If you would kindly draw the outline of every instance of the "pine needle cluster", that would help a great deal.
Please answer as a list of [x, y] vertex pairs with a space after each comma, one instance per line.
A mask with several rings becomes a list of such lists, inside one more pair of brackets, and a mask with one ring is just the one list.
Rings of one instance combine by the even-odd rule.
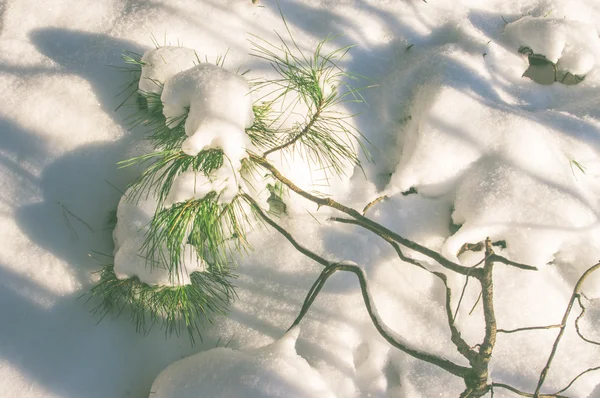
[[92, 300], [100, 302], [92, 309], [92, 313], [99, 316], [101, 320], [110, 313], [114, 313], [118, 315], [127, 314], [136, 327], [136, 331], [142, 333], [148, 333], [155, 324], [159, 324], [167, 336], [174, 333], [178, 336], [183, 332], [187, 331], [191, 342], [195, 344], [195, 335], [202, 339], [201, 328], [216, 315], [226, 315], [230, 301], [234, 299], [235, 293], [231, 280], [234, 276], [226, 270], [221, 271], [216, 270], [206, 273], [195, 272], [190, 275], [191, 283], [186, 285], [172, 287], [162, 286], [153, 286], [142, 282], [136, 277], [124, 279], [120, 279], [116, 276], [112, 265], [105, 265], [100, 272], [100, 280], [86, 295], [88, 301]]
[[[183, 274], [188, 245], [192, 246], [206, 269], [190, 274], [191, 284], [170, 286], [151, 286], [136, 278], [118, 279], [111, 264], [101, 270], [100, 280], [87, 295], [100, 301], [92, 311], [102, 317], [112, 312], [129, 314], [138, 331], [147, 333], [154, 324], [160, 324], [167, 335], [187, 330], [192, 342], [204, 323], [211, 322], [212, 316], [224, 314], [236, 293], [232, 284], [235, 255], [251, 250], [246, 237], [253, 225], [264, 221], [263, 212], [256, 209], [257, 203], [240, 187], [239, 194], [225, 204], [220, 199], [222, 192], [212, 191], [205, 196], [166, 206], [165, 202], [177, 177], [190, 170], [212, 179], [216, 170], [230, 165], [221, 149], [207, 149], [194, 156], [187, 155], [180, 148], [187, 136], [184, 128], [188, 113], [174, 119], [165, 119], [161, 97], [163, 82], [154, 81], [159, 92], [145, 92], [138, 89], [143, 63], [141, 55], [126, 51], [123, 57], [126, 66], [120, 67], [130, 78], [121, 93], [127, 97], [121, 105], [134, 108], [128, 120], [131, 127], [143, 127], [154, 151], [119, 163], [121, 167], [143, 165], [145, 169], [136, 181], [131, 184], [126, 200], [134, 203], [152, 196], [158, 203], [154, 217], [148, 227], [140, 255], [147, 259], [147, 266], [167, 269], [175, 282]], [[361, 91], [350, 86], [349, 82], [358, 80], [359, 76], [345, 72], [338, 64], [352, 47], [345, 47], [329, 52], [323, 51], [333, 37], [320, 42], [311, 56], [304, 55], [290, 35], [291, 47], [283, 39], [277, 47], [257, 37], [253, 42], [253, 55], [270, 63], [279, 75], [277, 79], [251, 81], [253, 92], [267, 93], [253, 103], [254, 124], [246, 130], [252, 144], [248, 154], [264, 158], [277, 151], [292, 153], [299, 151], [309, 167], [315, 166], [329, 173], [342, 175], [346, 164], [361, 165], [356, 145], [368, 155], [361, 135], [347, 120], [353, 116], [339, 111], [339, 105], [348, 102], [362, 102]], [[261, 175], [263, 168], [250, 157], [242, 161], [242, 169], [235, 171], [255, 193], [265, 189], [270, 195], [268, 202], [272, 212], [279, 216], [286, 214], [284, 185], [269, 173]], [[289, 123], [287, 119], [301, 111], [306, 115], [300, 121]], [[223, 66], [225, 56], [217, 59], [217, 65]], [[263, 186], [257, 189], [252, 185], [257, 181]]]
[[[264, 149], [263, 156], [280, 151], [286, 152], [297, 151], [307, 163], [307, 167], [315, 167], [325, 171], [327, 176], [345, 174], [346, 165], [360, 165], [360, 151], [370, 160], [369, 151], [364, 144], [368, 140], [349, 122], [354, 115], [343, 112], [340, 105], [352, 102], [364, 102], [361, 91], [371, 86], [355, 88], [350, 84], [362, 81], [364, 77], [344, 70], [339, 64], [353, 46], [347, 46], [329, 51], [324, 50], [336, 37], [331, 36], [318, 43], [313, 53], [309, 55], [305, 54], [296, 43], [286, 22], [285, 24], [291, 45], [279, 35], [280, 44], [273, 44], [256, 36], [251, 40], [252, 48], [252, 55], [269, 63], [280, 78], [254, 82], [253, 91], [263, 93], [261, 99], [268, 99], [270, 114], [264, 115], [270, 132], [275, 132], [262, 141]], [[288, 121], [296, 117], [300, 111], [303, 116], [301, 120], [292, 122], [292, 127], [287, 127]]]

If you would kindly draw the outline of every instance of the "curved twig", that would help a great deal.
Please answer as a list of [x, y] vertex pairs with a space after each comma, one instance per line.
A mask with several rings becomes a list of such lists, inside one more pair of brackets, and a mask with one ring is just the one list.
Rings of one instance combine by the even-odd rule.
[[556, 394], [533, 394], [524, 392], [517, 389], [509, 385], [508, 385], [501, 383], [492, 383], [491, 385], [492, 389], [497, 387], [500, 388], [506, 389], [518, 395], [526, 397], [537, 398], [569, 398], [569, 397]]
[[323, 271], [311, 289], [305, 300], [305, 304], [302, 311], [295, 320], [292, 326], [298, 325], [301, 321], [326, 281], [331, 276], [338, 271], [346, 271], [355, 274], [358, 278], [363, 299], [370, 318], [373, 324], [383, 338], [393, 346], [414, 357], [435, 365], [445, 370], [454, 375], [464, 378], [469, 372], [470, 368], [458, 365], [449, 360], [442, 357], [424, 352], [411, 346], [407, 343], [402, 341], [402, 337], [388, 327], [381, 319], [374, 305], [374, 301], [367, 282], [367, 278], [363, 269], [356, 264], [344, 262], [329, 265]]
[[246, 194], [240, 194], [253, 208], [261, 217], [265, 222], [275, 229], [281, 234], [300, 252], [323, 266], [327, 266], [332, 263], [308, 249], [303, 246], [294, 239], [293, 236], [269, 217], [263, 211], [253, 198]]
[[586, 311], [586, 307], [583, 304], [581, 300], [581, 295], [577, 294], [577, 300], [579, 305], [582, 310], [580, 314], [576, 319], [575, 324], [576, 331], [580, 338], [585, 341], [591, 344], [598, 345], [600, 346], [600, 342], [595, 341], [587, 338], [582, 334], [580, 330], [579, 323], [580, 320], [584, 315]]
[[538, 395], [546, 377], [563, 335], [567, 324], [567, 321], [576, 298], [583, 284], [589, 275], [600, 268], [600, 263], [598, 263], [587, 269], [577, 282], [574, 288], [566, 310], [562, 318], [560, 331], [553, 345], [551, 353], [545, 366], [540, 374], [540, 376], [534, 395]]
[[557, 395], [569, 389], [579, 377], [583, 376], [583, 375], [592, 371], [600, 370], [600, 365], [599, 367], [591, 368], [588, 369], [584, 371], [579, 374], [564, 388], [553, 394], [557, 396], [559, 396]]

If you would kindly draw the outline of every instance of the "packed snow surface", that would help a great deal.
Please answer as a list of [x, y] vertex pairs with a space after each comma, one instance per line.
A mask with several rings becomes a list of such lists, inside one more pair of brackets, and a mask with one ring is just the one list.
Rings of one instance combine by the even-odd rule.
[[[76, 299], [95, 283], [100, 265], [113, 262], [121, 277], [137, 275], [149, 283], [168, 283], [158, 267], [150, 272], [136, 251], [155, 207], [152, 198], [133, 206], [119, 199], [141, 169], [118, 169], [116, 162], [151, 151], [140, 140], [144, 132], [127, 124], [130, 111], [116, 95], [129, 76], [105, 65], [123, 66], [120, 54], [126, 50], [145, 55], [139, 89], [158, 94], [161, 82], [168, 117], [176, 117], [190, 107], [187, 149], [192, 154], [204, 148], [223, 147], [234, 165], [249, 145], [243, 129], [251, 122], [247, 79], [278, 77], [265, 61], [250, 56], [249, 33], [274, 43], [287, 34], [276, 1], [157, 0], [153, 2], [72, 0], [7, 0], [0, 7], [0, 180], [0, 397], [152, 397], [152, 389], [172, 388], [192, 396], [203, 396], [204, 385], [214, 389], [245, 386], [264, 396], [263, 388], [277, 386], [282, 396], [304, 395], [344, 397], [456, 397], [464, 390], [464, 381], [392, 347], [377, 334], [365, 311], [355, 276], [342, 273], [331, 276], [303, 321], [294, 351], [291, 337], [267, 346], [285, 335], [322, 267], [298, 253], [277, 231], [257, 228], [247, 236], [255, 250], [238, 259], [237, 299], [228, 315], [203, 328], [203, 341], [192, 348], [185, 337], [165, 339], [163, 330], [137, 335], [125, 311], [120, 318], [106, 316], [100, 324], [88, 311], [96, 303]], [[497, 327], [507, 329], [560, 323], [574, 286], [585, 270], [600, 259], [600, 75], [598, 65], [599, 5], [594, 1], [538, 0], [383, 1], [284, 0], [279, 5], [297, 45], [307, 55], [331, 33], [325, 50], [356, 45], [338, 66], [369, 78], [374, 88], [362, 92], [369, 105], [345, 104], [346, 111], [358, 115], [350, 121], [370, 142], [374, 163], [365, 162], [349, 179], [322, 180], [320, 174], [307, 173], [301, 153], [286, 159], [275, 153], [268, 158], [310, 191], [320, 191], [360, 211], [377, 197], [388, 196], [367, 210], [368, 217], [469, 267], [482, 261], [482, 252], [457, 253], [462, 245], [490, 237], [507, 245], [494, 247], [498, 254], [539, 267], [534, 273], [499, 264], [493, 269]], [[368, 231], [327, 220], [320, 209], [290, 193], [288, 215], [277, 219], [301, 244], [334, 261], [352, 260], [365, 268], [377, 310], [388, 327], [419, 348], [468, 366], [451, 341], [446, 319], [443, 285], [427, 272], [399, 260], [392, 248]], [[532, 393], [556, 336], [556, 329], [498, 334], [489, 379]], [[542, 392], [558, 392], [582, 371], [599, 366], [600, 347], [581, 341], [573, 325], [580, 310], [576, 302]], [[522, 76], [528, 59], [517, 51], [523, 45], [585, 79], [575, 86], [540, 85]], [[470, 346], [483, 339], [483, 314], [477, 284], [469, 281], [455, 323]], [[222, 168], [223, 177], [180, 175], [181, 193], [170, 198], [171, 204], [201, 195], [205, 185], [231, 193], [238, 170]], [[578, 324], [584, 336], [598, 341], [600, 273], [594, 273], [583, 286], [582, 302], [588, 309]], [[570, 397], [600, 397], [600, 373], [585, 373], [564, 393]], [[448, 272], [453, 295], [452, 309], [456, 308], [466, 279]], [[121, 222], [115, 232], [116, 246], [103, 220], [118, 207]], [[441, 266], [406, 249], [405, 255], [417, 257], [433, 270]], [[227, 53], [224, 68], [206, 64]], [[516, 397], [511, 391], [495, 388], [494, 397]], [[244, 79], [233, 72], [250, 69]]]

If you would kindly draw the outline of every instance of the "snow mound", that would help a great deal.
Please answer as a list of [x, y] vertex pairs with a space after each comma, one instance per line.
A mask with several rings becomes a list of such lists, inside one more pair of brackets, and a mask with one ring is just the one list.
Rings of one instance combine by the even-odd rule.
[[326, 398], [335, 396], [326, 386], [325, 382], [315, 369], [310, 366], [307, 361], [296, 353], [295, 346], [299, 333], [299, 328], [294, 328], [278, 341], [260, 348], [246, 351], [239, 351], [221, 347], [202, 352], [171, 364], [156, 378], [151, 389], [150, 398], [196, 398], [200, 396], [208, 398], [213, 397], [241, 397], [252, 398], [281, 397], [310, 398], [317, 397]]
[[139, 89], [144, 92], [160, 94], [162, 90], [162, 86], [166, 80], [176, 74], [192, 67], [198, 63], [195, 50], [183, 47], [164, 46], [145, 52], [141, 60], [143, 62], [141, 75], [139, 83]]
[[446, 46], [443, 54], [446, 63], [459, 59], [472, 72], [467, 79], [463, 70], [447, 67], [433, 79], [416, 87], [410, 111], [411, 118], [404, 127], [399, 142], [401, 154], [398, 164], [387, 189], [389, 196], [415, 187], [420, 194], [430, 197], [454, 196], [453, 223], [461, 227], [456, 234], [448, 238], [442, 249], [444, 255], [454, 260], [463, 243], [474, 243], [489, 238], [507, 241], [507, 255], [514, 260], [540, 266], [552, 261], [562, 246], [586, 236], [588, 243], [598, 221], [597, 180], [587, 177], [573, 166], [572, 160], [585, 159], [590, 168], [595, 168], [597, 146], [583, 138], [596, 128], [591, 125], [584, 128], [575, 124], [569, 127], [548, 121], [572, 117], [553, 109], [530, 110], [493, 91], [481, 93], [482, 83], [493, 79], [486, 69], [485, 58]]
[[[184, 252], [181, 257], [184, 261], [181, 267], [182, 272], [178, 275], [172, 275], [158, 260], [148, 259], [141, 249], [157, 206], [157, 199], [151, 195], [146, 196], [142, 195], [137, 202], [128, 200], [128, 196], [134, 195], [130, 188], [121, 199], [117, 211], [117, 224], [112, 236], [115, 242], [114, 267], [114, 272], [119, 279], [125, 279], [133, 277], [139, 277], [140, 281], [150, 285], [175, 286], [190, 284], [190, 273], [197, 271], [202, 271], [206, 268], [201, 261], [193, 245], [185, 245]], [[164, 254], [168, 259], [168, 252], [165, 246], [163, 250]], [[157, 266], [151, 266], [156, 262]]]
[[234, 169], [238, 169], [241, 159], [246, 156], [246, 149], [251, 145], [245, 129], [253, 124], [252, 102], [247, 81], [242, 77], [216, 65], [206, 64], [201, 64], [177, 74], [166, 80], [161, 98], [163, 105], [163, 113], [168, 120], [183, 116], [189, 110], [185, 125], [185, 131], [189, 138], [182, 144], [182, 149], [187, 155], [196, 156], [202, 149], [221, 148], [231, 163]]
[[579, 21], [553, 18], [544, 18], [527, 16], [506, 25], [505, 32], [510, 41], [518, 48], [525, 46], [531, 48], [535, 54], [544, 55], [547, 59], [556, 64], [559, 69], [568, 71], [576, 75], [585, 75], [600, 61], [600, 40], [598, 33], [594, 27]]

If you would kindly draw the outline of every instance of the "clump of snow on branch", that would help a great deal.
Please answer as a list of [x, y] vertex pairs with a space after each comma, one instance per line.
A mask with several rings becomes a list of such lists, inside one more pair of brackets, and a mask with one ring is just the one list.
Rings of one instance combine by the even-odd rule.
[[182, 116], [189, 111], [185, 124], [185, 131], [189, 138], [182, 145], [182, 151], [191, 156], [196, 156], [202, 149], [220, 148], [232, 164], [234, 169], [238, 168], [242, 158], [246, 157], [246, 149], [251, 144], [244, 128], [250, 127], [253, 122], [252, 102], [247, 81], [243, 77], [228, 71], [221, 67], [209, 64], [201, 64], [175, 75], [171, 78], [166, 80], [161, 98], [163, 105], [163, 113], [167, 119], [174, 119]]
[[295, 327], [280, 339], [269, 345], [256, 349], [240, 351], [222, 347], [211, 349], [173, 363], [158, 376], [151, 389], [154, 398], [196, 398], [200, 392], [203, 397], [242, 397], [253, 398], [282, 397], [311, 398], [315, 397], [330, 398], [336, 397], [327, 387], [325, 382], [316, 370], [309, 365], [307, 361], [296, 353], [295, 346], [300, 329]]
[[178, 73], [188, 69], [192, 67], [198, 63], [196, 53], [193, 49], [176, 46], [166, 46], [145, 52], [141, 60], [143, 64], [139, 85], [139, 89], [144, 92], [161, 94], [162, 86], [166, 80]]

